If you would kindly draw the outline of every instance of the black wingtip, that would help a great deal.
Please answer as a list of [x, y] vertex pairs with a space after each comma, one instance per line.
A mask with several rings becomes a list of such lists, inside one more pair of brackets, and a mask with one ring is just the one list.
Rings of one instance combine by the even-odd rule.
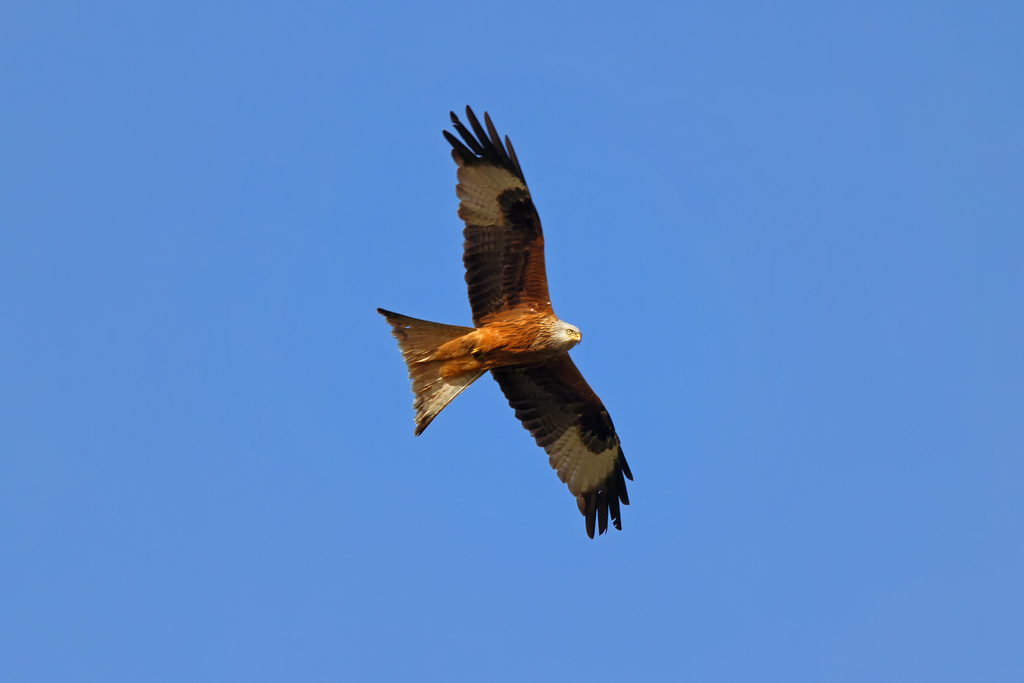
[[617, 486], [617, 494], [620, 502], [624, 505], [629, 505], [628, 494], [624, 476], [623, 477], [623, 472], [620, 468], [617, 475], [618, 479]]
[[622, 471], [624, 475], [628, 480], [633, 481], [633, 477], [627, 462], [620, 447], [618, 457], [620, 461]]
[[506, 135], [504, 139], [505, 145], [506, 146], [509, 158], [520, 178], [523, 178], [523, 174], [517, 157], [509, 137]]
[[586, 531], [589, 538], [594, 539], [595, 525], [597, 513], [597, 492], [595, 491], [586, 495], [585, 500], [585, 505]]
[[452, 147], [452, 153], [456, 163], [462, 165], [476, 158], [476, 155], [459, 140], [447, 130], [441, 132]]
[[509, 161], [508, 156], [502, 144], [501, 138], [498, 134], [494, 125], [489, 117], [489, 113], [485, 111], [484, 114], [484, 121], [492, 147], [494, 148], [505, 161]]
[[504, 145], [488, 113], [484, 111], [484, 125], [478, 119], [471, 107], [466, 105], [466, 118], [470, 127], [465, 126], [454, 111], [449, 112], [450, 121], [461, 140], [449, 132], [444, 130], [444, 136], [453, 149], [453, 157], [458, 165], [475, 164], [478, 160], [504, 167], [526, 184], [523, 172], [507, 135], [504, 139]]
[[597, 512], [598, 532], [600, 536], [606, 533], [608, 525], [608, 493], [607, 488], [603, 488], [598, 494], [597, 507]]
[[472, 109], [468, 104], [466, 107], [466, 117], [475, 135], [485, 150], [487, 147], [489, 142], [488, 137]]

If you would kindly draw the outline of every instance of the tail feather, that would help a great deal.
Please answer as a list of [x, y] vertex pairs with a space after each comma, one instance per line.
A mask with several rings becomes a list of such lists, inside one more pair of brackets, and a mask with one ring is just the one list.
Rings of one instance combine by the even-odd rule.
[[482, 375], [484, 371], [451, 377], [442, 377], [439, 372], [446, 361], [433, 359], [433, 352], [443, 344], [473, 331], [473, 328], [447, 325], [412, 318], [378, 308], [377, 312], [384, 316], [392, 328], [392, 334], [397, 340], [407, 366], [414, 396], [415, 424], [415, 435], [422, 433], [438, 413], [460, 393]]

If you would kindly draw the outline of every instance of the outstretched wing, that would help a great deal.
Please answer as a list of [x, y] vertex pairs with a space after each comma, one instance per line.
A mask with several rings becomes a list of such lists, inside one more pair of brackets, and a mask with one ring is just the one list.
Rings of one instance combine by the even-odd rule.
[[596, 519], [600, 535], [606, 531], [609, 510], [614, 527], [621, 530], [619, 503], [629, 505], [625, 481], [632, 478], [611, 419], [599, 398], [588, 385], [568, 354], [564, 354], [542, 365], [497, 368], [491, 371], [518, 418], [549, 456], [549, 462], [577, 500], [580, 511], [586, 518], [587, 535], [593, 538]]
[[475, 325], [481, 326], [490, 315], [510, 308], [525, 307], [542, 312], [551, 310], [546, 275], [541, 224], [511, 143], [506, 136], [504, 147], [488, 115], [484, 115], [486, 132], [468, 106], [465, 112], [473, 133], [468, 130], [452, 111], [451, 120], [462, 141], [447, 131], [443, 133], [453, 148], [452, 155], [458, 167], [456, 193], [460, 200], [458, 214], [464, 222], [464, 260], [469, 298]]

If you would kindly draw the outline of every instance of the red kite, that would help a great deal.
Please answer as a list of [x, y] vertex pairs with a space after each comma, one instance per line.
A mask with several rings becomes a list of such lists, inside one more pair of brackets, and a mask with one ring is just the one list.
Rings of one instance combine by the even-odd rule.
[[509, 137], [503, 144], [486, 112], [483, 128], [469, 107], [465, 108], [472, 134], [452, 111], [451, 120], [462, 141], [445, 131], [457, 169], [458, 216], [465, 222], [463, 259], [474, 328], [426, 322], [377, 308], [391, 326], [408, 368], [414, 395], [416, 435], [420, 434], [444, 407], [485, 372], [489, 370], [522, 423], [548, 455], [550, 463], [572, 494], [586, 520], [586, 533], [593, 539], [596, 521], [600, 535], [607, 530], [609, 511], [614, 527], [621, 530], [620, 504], [628, 505], [625, 479], [633, 480], [609, 414], [567, 353], [582, 339], [579, 329], [555, 317], [549, 300], [541, 224]]

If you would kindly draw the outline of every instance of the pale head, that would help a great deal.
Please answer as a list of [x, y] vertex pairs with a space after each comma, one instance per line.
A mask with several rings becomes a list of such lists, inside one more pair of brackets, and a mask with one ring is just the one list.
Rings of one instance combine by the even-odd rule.
[[558, 319], [552, 329], [551, 339], [558, 350], [567, 351], [580, 343], [582, 336], [580, 330], [575, 326]]

